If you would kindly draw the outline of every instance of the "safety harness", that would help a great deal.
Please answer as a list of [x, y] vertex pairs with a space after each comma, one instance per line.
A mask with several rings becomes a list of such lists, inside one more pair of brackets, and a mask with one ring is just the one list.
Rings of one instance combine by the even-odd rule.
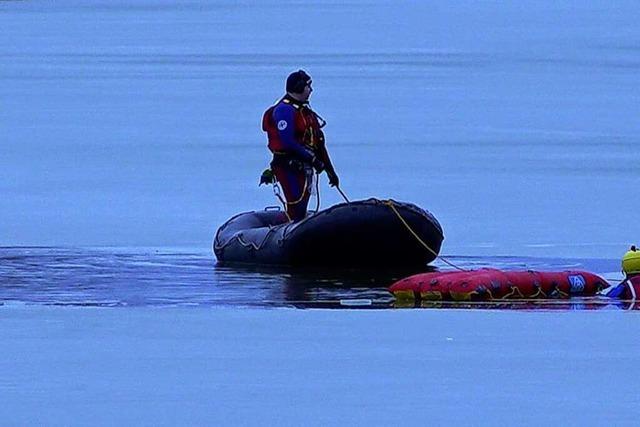
[[[295, 158], [288, 152], [273, 150], [274, 161], [282, 161], [287, 162], [296, 167], [292, 163], [299, 163], [301, 168], [305, 173], [305, 180], [302, 193], [299, 199], [294, 201], [286, 201], [278, 184], [277, 179], [271, 168], [267, 168], [262, 174], [259, 184], [272, 184], [274, 193], [281, 203], [289, 220], [291, 220], [287, 212], [287, 207], [295, 205], [303, 201], [315, 180], [316, 205], [316, 213], [319, 209], [320, 203], [320, 198], [318, 181], [318, 173], [315, 171], [315, 179], [312, 168], [312, 173], [308, 172], [309, 166], [304, 163], [300, 160]], [[305, 104], [297, 102], [285, 96], [276, 105], [281, 102], [290, 105], [299, 112], [304, 124], [304, 131], [302, 139], [303, 145], [314, 152], [316, 151], [318, 142], [323, 142], [324, 138], [323, 133], [319, 131], [316, 136], [316, 129], [308, 114], [312, 114], [318, 124], [318, 131], [326, 125], [326, 121]], [[266, 131], [272, 131], [275, 126], [273, 122], [273, 111], [275, 105], [268, 109], [265, 113], [263, 121], [263, 129]]]

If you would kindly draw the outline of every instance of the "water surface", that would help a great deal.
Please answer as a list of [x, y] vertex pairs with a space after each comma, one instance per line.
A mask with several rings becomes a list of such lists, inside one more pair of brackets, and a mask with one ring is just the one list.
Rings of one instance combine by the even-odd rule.
[[[294, 268], [258, 266], [235, 266], [216, 264], [215, 258], [209, 253], [167, 248], [60, 248], [42, 247], [21, 248], [0, 248], [0, 303], [11, 304], [124, 307], [163, 307], [178, 306], [211, 307], [221, 306], [236, 307], [363, 308], [395, 308], [394, 297], [386, 290], [394, 281], [419, 271], [389, 269], [378, 271], [317, 268]], [[491, 267], [514, 270], [521, 269], [555, 270], [584, 269], [601, 273], [615, 281], [619, 277], [617, 260], [597, 259], [567, 259], [512, 257], [450, 257], [448, 260], [465, 269]], [[581, 309], [629, 306], [605, 300], [577, 298], [569, 301], [529, 302], [515, 301], [492, 304], [426, 304], [428, 308], [452, 308]], [[438, 260], [433, 268], [445, 269], [449, 267]]]

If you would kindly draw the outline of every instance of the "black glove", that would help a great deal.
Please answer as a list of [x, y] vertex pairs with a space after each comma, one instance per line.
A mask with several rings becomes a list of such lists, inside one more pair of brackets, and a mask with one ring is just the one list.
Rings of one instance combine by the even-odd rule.
[[335, 187], [339, 187], [339, 179], [335, 171], [333, 170], [327, 170], [327, 175], [329, 179], [329, 182], [330, 186]]
[[260, 178], [259, 186], [263, 184], [273, 184], [275, 181], [275, 177], [271, 169], [269, 168], [264, 170]]
[[312, 160], [312, 166], [316, 171], [317, 173], [321, 173], [325, 168], [325, 166], [323, 162], [316, 157], [315, 156]]

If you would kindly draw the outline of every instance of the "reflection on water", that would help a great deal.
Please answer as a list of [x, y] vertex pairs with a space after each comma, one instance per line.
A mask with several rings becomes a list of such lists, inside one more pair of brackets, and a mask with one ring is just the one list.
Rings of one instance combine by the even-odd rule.
[[[284, 304], [300, 307], [391, 307], [394, 299], [387, 289], [390, 284], [399, 279], [418, 272], [414, 270], [399, 269], [393, 270], [359, 270], [308, 268], [296, 268], [259, 266], [224, 265], [218, 264], [215, 270], [218, 285], [231, 287], [235, 290], [241, 289], [252, 292], [249, 288], [253, 284], [263, 290], [263, 299], [258, 304], [278, 306]], [[431, 266], [421, 271], [434, 270]]]
[[[206, 252], [193, 252], [165, 249], [117, 248], [30, 248], [0, 248], [0, 302], [7, 304], [17, 303], [80, 306], [220, 306], [325, 308], [406, 308], [397, 305], [386, 287], [398, 279], [418, 272], [403, 270], [346, 270], [226, 265], [216, 264], [214, 257]], [[601, 273], [617, 271], [617, 260], [593, 260], [498, 257], [451, 257], [452, 261], [465, 268], [493, 267], [507, 269], [533, 268], [542, 270], [583, 269]], [[640, 308], [636, 305], [594, 298], [546, 301], [514, 301], [495, 303], [421, 303], [424, 308], [538, 309], [553, 310], [623, 309]]]

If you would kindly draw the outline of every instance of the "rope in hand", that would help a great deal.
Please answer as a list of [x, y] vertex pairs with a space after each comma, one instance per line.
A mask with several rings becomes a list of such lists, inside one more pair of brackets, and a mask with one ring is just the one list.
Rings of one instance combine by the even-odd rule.
[[397, 210], [391, 200], [381, 201], [392, 209], [392, 210], [411, 234], [415, 237], [417, 241], [437, 258], [452, 267], [460, 271], [468, 271], [443, 258], [445, 257], [441, 256], [427, 245], [420, 237], [410, 226], [401, 215]]
[[335, 187], [347, 203], [348, 204], [350, 203], [349, 199], [347, 197], [344, 193], [337, 184]]

